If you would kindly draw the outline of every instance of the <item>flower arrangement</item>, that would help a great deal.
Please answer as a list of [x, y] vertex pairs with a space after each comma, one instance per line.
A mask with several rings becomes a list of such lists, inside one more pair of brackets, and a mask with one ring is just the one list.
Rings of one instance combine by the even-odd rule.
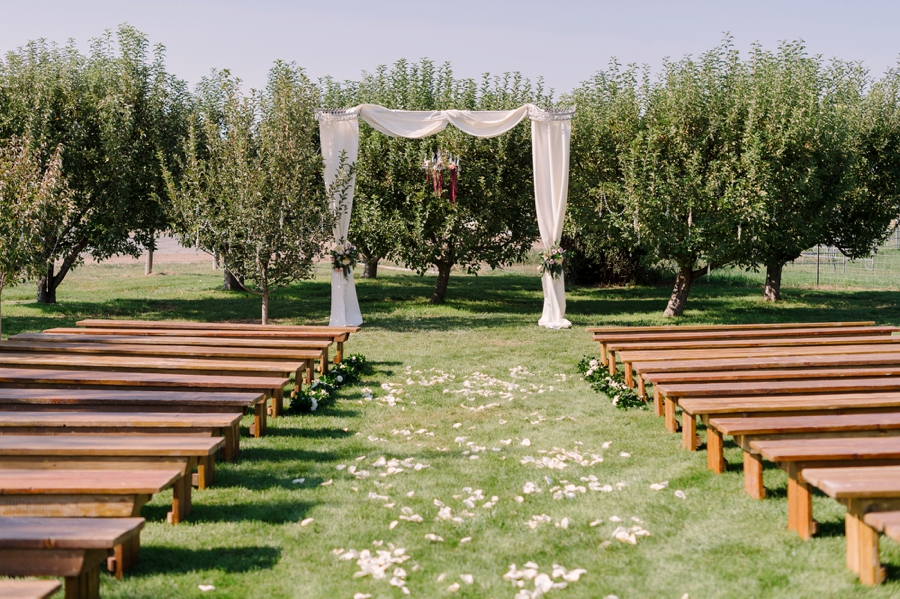
[[288, 412], [293, 413], [308, 413], [315, 412], [318, 408], [333, 404], [336, 392], [340, 387], [358, 382], [367, 368], [367, 359], [358, 353], [346, 357], [340, 363], [333, 366], [328, 373], [312, 382], [305, 390], [296, 385], [290, 393], [291, 402]]
[[347, 279], [359, 260], [359, 252], [357, 247], [349, 242], [345, 242], [342, 240], [335, 244], [331, 251], [332, 263], [333, 270], [340, 270]]
[[541, 253], [541, 264], [538, 270], [542, 273], [548, 273], [554, 278], [558, 278], [563, 272], [563, 264], [567, 253], [557, 243], [549, 249]]
[[614, 406], [625, 409], [630, 408], [647, 409], [647, 403], [640, 398], [634, 390], [625, 384], [624, 376], [618, 373], [613, 375], [606, 374], [598, 359], [586, 356], [578, 364], [578, 368], [585, 380], [591, 384], [591, 388], [596, 392], [602, 393], [611, 399]]

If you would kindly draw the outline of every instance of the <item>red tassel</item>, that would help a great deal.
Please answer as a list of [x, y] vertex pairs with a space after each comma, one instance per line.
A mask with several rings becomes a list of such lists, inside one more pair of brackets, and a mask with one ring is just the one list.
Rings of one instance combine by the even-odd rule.
[[451, 170], [450, 197], [450, 201], [454, 204], [456, 203], [457, 187], [457, 169], [453, 168]]
[[442, 171], [438, 171], [436, 176], [435, 187], [436, 196], [440, 197], [442, 193], [443, 187], [443, 178]]

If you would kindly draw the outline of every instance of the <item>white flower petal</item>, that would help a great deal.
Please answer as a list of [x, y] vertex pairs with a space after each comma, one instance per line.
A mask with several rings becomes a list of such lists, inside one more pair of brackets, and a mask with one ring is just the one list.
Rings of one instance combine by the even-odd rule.
[[203, 592], [207, 592], [210, 591], [215, 590], [215, 586], [213, 585], [201, 584], [199, 586], [198, 584], [198, 589]]
[[309, 518], [303, 519], [300, 523], [300, 525], [304, 527], [314, 522], [314, 518]]

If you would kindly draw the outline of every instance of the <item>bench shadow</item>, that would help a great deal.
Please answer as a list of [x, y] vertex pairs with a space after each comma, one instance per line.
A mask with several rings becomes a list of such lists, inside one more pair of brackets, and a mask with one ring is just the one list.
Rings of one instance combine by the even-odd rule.
[[[209, 504], [198, 503], [195, 499], [190, 513], [185, 522], [191, 524], [252, 521], [273, 524], [283, 524], [291, 522], [301, 522], [316, 503], [299, 501], [295, 502], [267, 500], [259, 503]], [[164, 505], [147, 505], [142, 508], [141, 516], [152, 522], [165, 522], [170, 506]], [[143, 547], [140, 553], [143, 559]]]
[[231, 573], [236, 573], [272, 569], [278, 562], [281, 556], [281, 550], [275, 547], [263, 546], [229, 547], [198, 549], [189, 549], [173, 546], [148, 545], [141, 546], [140, 557], [126, 576], [137, 577], [164, 574], [181, 574], [209, 570], [219, 570]]
[[266, 432], [266, 436], [271, 437], [293, 437], [305, 439], [322, 439], [326, 438], [333, 439], [340, 439], [354, 436], [355, 432], [351, 430], [346, 431], [336, 428], [279, 428], [269, 427]]
[[843, 519], [839, 521], [817, 522], [817, 528], [816, 537], [826, 538], [843, 537], [845, 536], [845, 525]]

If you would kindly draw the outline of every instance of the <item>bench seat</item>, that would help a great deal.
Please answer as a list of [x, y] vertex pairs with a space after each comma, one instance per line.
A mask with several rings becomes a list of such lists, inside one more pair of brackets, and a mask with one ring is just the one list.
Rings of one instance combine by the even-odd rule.
[[144, 518], [120, 518], [98, 519], [76, 518], [0, 518], [0, 576], [60, 576], [65, 578], [65, 594], [67, 599], [99, 599], [99, 569], [118, 545], [130, 543], [134, 537], [138, 537], [144, 524]]

